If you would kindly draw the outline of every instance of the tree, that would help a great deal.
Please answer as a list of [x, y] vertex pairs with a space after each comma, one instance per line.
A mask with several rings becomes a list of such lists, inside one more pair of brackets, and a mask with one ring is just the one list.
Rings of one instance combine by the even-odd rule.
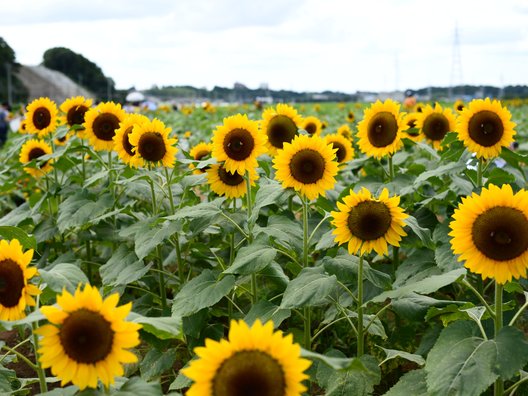
[[11, 77], [11, 98], [13, 102], [25, 102], [27, 99], [27, 90], [18, 79], [15, 73], [20, 66], [16, 61], [15, 52], [1, 36], [0, 39], [0, 102], [8, 102], [8, 89], [7, 74], [10, 73]]

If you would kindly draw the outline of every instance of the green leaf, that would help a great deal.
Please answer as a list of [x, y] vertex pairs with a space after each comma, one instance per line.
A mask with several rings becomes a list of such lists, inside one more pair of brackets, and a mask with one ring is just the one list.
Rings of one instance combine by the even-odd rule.
[[[331, 257], [327, 256], [322, 259], [321, 263], [327, 272], [332, 275], [336, 275], [337, 279], [344, 283], [357, 283], [357, 275], [359, 263], [359, 258], [346, 253]], [[385, 289], [389, 287], [391, 283], [391, 279], [389, 275], [372, 268], [366, 260], [363, 261], [363, 271], [365, 278], [378, 288]]]
[[130, 312], [128, 319], [133, 322], [142, 324], [142, 330], [143, 330], [163, 340], [170, 339], [178, 339], [183, 340], [184, 338], [181, 318], [176, 316], [166, 317], [146, 317], [133, 312]]
[[139, 377], [133, 377], [126, 382], [120, 389], [120, 390], [112, 395], [117, 396], [136, 396], [141, 395], [158, 396], [162, 396], [163, 394], [160, 383], [156, 382], [148, 383], [143, 379]]
[[459, 320], [469, 320], [470, 318], [468, 314], [464, 309], [473, 307], [475, 305], [471, 303], [467, 303], [461, 306], [453, 304], [450, 304], [442, 308], [432, 307], [427, 311], [426, 320], [428, 321], [438, 317], [441, 320], [444, 327], [448, 326], [452, 322]]
[[58, 264], [49, 270], [39, 269], [40, 276], [50, 289], [57, 293], [61, 292], [64, 287], [71, 293], [74, 293], [79, 284], [85, 284], [89, 282], [83, 271], [78, 267], [72, 264], [66, 263]]
[[110, 194], [105, 194], [98, 196], [94, 194], [90, 194], [87, 190], [80, 190], [80, 191], [70, 196], [63, 201], [59, 208], [59, 215], [57, 223], [59, 230], [62, 233], [70, 228], [81, 227], [85, 227], [89, 224], [93, 224], [93, 219], [100, 216], [113, 206], [114, 200]]
[[260, 210], [264, 207], [269, 205], [276, 204], [285, 196], [290, 194], [290, 192], [282, 187], [281, 184], [273, 180], [269, 180], [269, 184], [260, 184], [259, 190], [257, 192], [255, 198], [255, 202], [253, 207], [251, 216], [249, 220], [250, 223], [255, 223], [259, 215]]
[[194, 219], [202, 218], [210, 219], [214, 218], [222, 212], [221, 206], [225, 199], [226, 198], [218, 198], [210, 202], [203, 202], [199, 204], [192, 206], [188, 206], [181, 209], [175, 214], [170, 216], [166, 217], [166, 219], [171, 220]]
[[140, 364], [141, 377], [147, 380], [151, 380], [155, 378], [160, 377], [163, 373], [171, 368], [175, 361], [177, 356], [176, 349], [170, 349], [166, 351], [162, 352], [156, 349], [150, 349], [142, 360]]
[[[393, 301], [392, 305], [397, 314], [403, 317], [413, 320], [423, 320], [425, 314], [437, 308], [429, 308], [431, 307], [446, 306], [454, 303], [450, 300], [438, 300], [430, 297], [414, 293], [411, 293], [406, 296]], [[430, 319], [427, 315], [426, 320]], [[466, 314], [463, 318], [467, 318]]]
[[145, 232], [135, 234], [135, 251], [137, 256], [140, 260], [144, 258], [155, 248], [172, 235], [181, 230], [181, 222], [176, 222], [167, 221], [160, 224], [159, 223], [155, 223], [153, 228]]
[[417, 354], [413, 354], [403, 351], [391, 349], [387, 349], [379, 346], [377, 346], [385, 352], [386, 358], [378, 365], [382, 365], [389, 360], [394, 359], [399, 357], [413, 362], [421, 366], [425, 365], [425, 361], [422, 356]]
[[405, 221], [406, 223], [411, 229], [419, 238], [422, 242], [427, 248], [433, 249], [435, 245], [434, 244], [431, 238], [431, 232], [429, 229], [421, 227], [415, 217], [409, 216]]
[[528, 361], [528, 342], [524, 333], [520, 330], [514, 327], [506, 326], [501, 329], [495, 340], [497, 347], [497, 370], [502, 379], [507, 380], [511, 378], [515, 375], [525, 366]]
[[426, 384], [426, 374], [424, 369], [417, 369], [409, 372], [403, 375], [400, 379], [384, 396], [429, 396]]
[[433, 177], [437, 177], [441, 178], [452, 173], [458, 174], [466, 168], [466, 164], [462, 162], [452, 162], [445, 165], [440, 166], [432, 170], [421, 173], [415, 180], [413, 184], [416, 187], [418, 187], [426, 181]]
[[24, 249], [32, 249], [36, 250], [37, 244], [34, 236], [28, 234], [20, 228], [12, 226], [0, 226], [0, 235], [3, 239], [10, 240], [17, 239], [20, 243]]
[[356, 358], [347, 358], [340, 352], [337, 354], [340, 356], [331, 356], [336, 354], [321, 354], [314, 352], [306, 350], [303, 347], [301, 350], [301, 357], [309, 359], [313, 361], [318, 361], [323, 363], [327, 366], [334, 370], [362, 370], [367, 371], [367, 368], [360, 359]]
[[175, 297], [172, 309], [173, 316], [177, 316], [184, 317], [197, 312], [202, 309], [212, 306], [218, 302], [231, 291], [235, 284], [235, 277], [232, 275], [227, 275], [220, 279], [217, 272], [206, 270], [186, 284]]
[[102, 265], [99, 269], [104, 286], [105, 285], [113, 286], [124, 285], [134, 282], [143, 277], [149, 270], [153, 263], [147, 265], [143, 263], [143, 260], [138, 259], [135, 253], [123, 244], [118, 249], [107, 262], [106, 264]]
[[320, 268], [305, 268], [300, 272], [298, 276], [289, 283], [284, 293], [280, 308], [286, 309], [307, 306], [316, 306], [322, 304], [327, 296], [334, 291], [337, 284], [337, 279], [335, 275], [329, 276]]
[[180, 372], [175, 379], [170, 385], [169, 387], [169, 391], [172, 390], [179, 390], [181, 389], [190, 387], [192, 384], [192, 380], [184, 376], [184, 375]]
[[326, 250], [331, 248], [335, 246], [336, 244], [335, 240], [335, 236], [332, 231], [333, 230], [329, 230], [320, 237], [315, 247], [315, 250]]
[[287, 309], [283, 309], [277, 306], [270, 302], [266, 301], [259, 301], [251, 307], [250, 311], [247, 314], [243, 320], [251, 326], [258, 318], [262, 323], [265, 323], [272, 319], [274, 324], [274, 328], [277, 328], [283, 321], [291, 316], [291, 310]]
[[45, 317], [39, 310], [32, 312], [24, 318], [19, 320], [13, 321], [0, 321], [0, 328], [7, 330], [10, 330], [18, 326], [30, 324], [37, 322], [46, 318]]
[[225, 274], [251, 274], [259, 272], [266, 267], [275, 259], [277, 252], [273, 247], [256, 242], [255, 242], [250, 245], [240, 248], [231, 266], [224, 271]]
[[372, 394], [375, 385], [379, 384], [381, 377], [381, 373], [376, 360], [374, 357], [368, 355], [364, 355], [359, 359], [366, 369], [350, 369], [346, 371], [339, 371], [335, 373], [329, 378], [326, 396], [333, 396], [356, 395], [366, 396]]

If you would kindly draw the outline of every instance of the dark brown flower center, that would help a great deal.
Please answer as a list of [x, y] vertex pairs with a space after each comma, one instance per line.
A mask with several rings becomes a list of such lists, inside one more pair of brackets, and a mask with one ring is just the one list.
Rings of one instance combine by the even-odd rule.
[[272, 357], [265, 352], [257, 351], [239, 351], [226, 360], [225, 360], [216, 373], [213, 380], [212, 393], [213, 396], [286, 396], [286, 382], [284, 372], [280, 364]]
[[422, 113], [423, 111], [423, 107], [421, 106], [417, 106], [416, 109], [417, 112]]
[[425, 118], [423, 125], [422, 130], [425, 136], [429, 139], [435, 141], [441, 141], [449, 131], [450, 128], [448, 119], [442, 114], [438, 113], [433, 113]]
[[498, 206], [490, 209], [479, 215], [474, 222], [472, 228], [472, 238], [475, 245], [480, 252], [490, 259], [501, 261], [505, 261], [517, 258], [525, 252], [528, 248], [528, 220], [520, 210], [509, 207]]
[[59, 334], [60, 340], [65, 353], [74, 361], [80, 363], [92, 364], [105, 359], [111, 353], [114, 337], [114, 333], [109, 322], [99, 313], [88, 310], [83, 308], [70, 313], [61, 326]]
[[136, 154], [132, 151], [134, 147], [131, 143], [130, 144], [129, 137], [133, 130], [133, 126], [129, 126], [123, 134], [122, 137], [122, 144], [123, 148], [128, 155], [133, 156]]
[[465, 108], [464, 104], [458, 104], [456, 107], [457, 111], [461, 111]]
[[504, 129], [503, 123], [498, 115], [491, 111], [484, 110], [474, 114], [471, 118], [468, 124], [468, 130], [470, 138], [478, 144], [485, 147], [489, 147], [494, 145], [500, 141], [503, 135]]
[[271, 145], [279, 149], [282, 149], [285, 142], [290, 143], [297, 134], [298, 129], [296, 125], [291, 118], [284, 115], [277, 115], [270, 120], [268, 126], [267, 131], [268, 139]]
[[147, 132], [140, 136], [137, 149], [141, 157], [146, 160], [152, 162], [157, 162], [163, 159], [167, 151], [163, 137], [159, 132]]
[[384, 203], [375, 201], [364, 201], [351, 208], [348, 218], [348, 226], [352, 234], [356, 237], [364, 241], [368, 241], [375, 240], [385, 235], [389, 229], [391, 224], [392, 218], [389, 208]]
[[83, 105], [79, 105], [71, 108], [68, 110], [66, 118], [67, 118], [67, 122], [69, 126], [78, 125], [82, 125], [85, 121], [85, 113], [89, 110], [88, 107], [87, 107]]
[[109, 113], [102, 113], [96, 117], [93, 123], [93, 131], [97, 138], [101, 140], [107, 141], [111, 141], [115, 134], [115, 130], [119, 128], [119, 121], [118, 117], [113, 114]]
[[[28, 154], [28, 160], [31, 161], [48, 154], [41, 148], [39, 147], [35, 147], [31, 149]], [[40, 166], [41, 168], [45, 166], [48, 162], [49, 161], [43, 161]]]
[[349, 112], [348, 115], [348, 119], [350, 122], [354, 121], [355, 117], [355, 115], [353, 113]]
[[51, 114], [49, 110], [45, 107], [40, 107], [35, 110], [33, 114], [32, 119], [34, 125], [38, 130], [42, 130], [50, 126], [51, 118]]
[[411, 119], [407, 121], [407, 124], [409, 128], [415, 128], [416, 126], [416, 119]]
[[310, 122], [306, 124], [305, 127], [306, 132], [311, 135], [315, 134], [317, 131], [317, 126], [315, 123], [311, 122]]
[[238, 173], [237, 172], [233, 173], [226, 171], [224, 167], [220, 166], [218, 169], [218, 176], [223, 183], [230, 186], [237, 186], [243, 183], [245, 181], [244, 180], [243, 176]]
[[290, 162], [290, 172], [294, 179], [304, 184], [310, 184], [315, 183], [323, 177], [325, 169], [325, 160], [319, 152], [311, 149], [304, 149], [294, 154]]
[[253, 137], [249, 131], [239, 128], [237, 128], [227, 133], [224, 140], [223, 147], [225, 152], [229, 158], [238, 161], [242, 161], [249, 157], [252, 154], [255, 143]]
[[0, 262], [0, 304], [5, 307], [10, 308], [18, 305], [22, 296], [22, 292], [25, 285], [23, 272], [18, 264], [10, 259], [6, 259]]
[[385, 147], [393, 143], [397, 136], [398, 128], [398, 124], [396, 118], [392, 113], [383, 111], [375, 114], [368, 123], [368, 138], [370, 143], [375, 147]]
[[347, 152], [347, 150], [345, 146], [339, 142], [334, 141], [330, 143], [332, 144], [334, 149], [337, 149], [336, 154], [337, 162], [340, 163], [345, 159]]

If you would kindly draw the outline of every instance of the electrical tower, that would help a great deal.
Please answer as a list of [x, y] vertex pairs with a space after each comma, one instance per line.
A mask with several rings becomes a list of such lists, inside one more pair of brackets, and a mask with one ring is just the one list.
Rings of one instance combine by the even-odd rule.
[[[463, 82], [462, 69], [461, 55], [460, 50], [460, 42], [458, 28], [458, 23], [455, 24], [453, 47], [452, 48], [452, 60], [450, 80], [449, 91], [449, 99], [454, 101], [454, 96], [456, 93], [452, 91], [454, 91], [454, 87], [458, 85], [462, 86]], [[463, 88], [461, 88], [462, 92], [457, 93], [460, 95], [464, 95]]]

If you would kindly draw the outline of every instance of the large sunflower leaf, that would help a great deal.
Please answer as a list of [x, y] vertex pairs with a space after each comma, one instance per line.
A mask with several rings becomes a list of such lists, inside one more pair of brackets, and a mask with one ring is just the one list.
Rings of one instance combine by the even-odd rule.
[[12, 226], [0, 226], [0, 235], [3, 239], [10, 240], [17, 239], [20, 243], [25, 249], [36, 249], [37, 246], [36, 241], [34, 236], [28, 234], [20, 228]]
[[324, 273], [323, 268], [306, 268], [301, 271], [298, 276], [289, 283], [284, 293], [280, 308], [287, 309], [306, 306], [314, 306], [323, 304], [326, 297], [334, 291], [337, 284], [337, 279], [335, 275], [330, 276]]
[[251, 274], [256, 273], [268, 266], [276, 257], [277, 251], [271, 246], [256, 242], [248, 246], [243, 247], [239, 250], [231, 266], [223, 272], [227, 274]]
[[424, 369], [419, 369], [408, 372], [400, 378], [400, 380], [383, 396], [429, 396], [426, 384], [426, 374]]

